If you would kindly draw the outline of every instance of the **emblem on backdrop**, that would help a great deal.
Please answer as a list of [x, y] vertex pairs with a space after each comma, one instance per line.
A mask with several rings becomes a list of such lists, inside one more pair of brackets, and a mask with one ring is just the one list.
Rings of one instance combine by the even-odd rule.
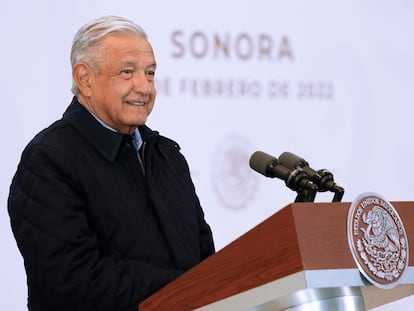
[[214, 192], [221, 203], [228, 208], [235, 209], [241, 209], [245, 208], [254, 196], [257, 186], [257, 177], [251, 171], [248, 164], [252, 147], [249, 142], [244, 136], [234, 135], [229, 135], [220, 140], [213, 160], [212, 169], [212, 184]]
[[369, 282], [378, 287], [383, 288], [391, 288], [396, 286], [408, 266], [409, 257], [408, 239], [404, 225], [396, 210], [392, 204], [376, 193], [367, 192], [360, 195], [353, 201], [348, 212], [348, 221], [347, 225], [348, 239], [349, 246], [353, 257], [360, 271]]

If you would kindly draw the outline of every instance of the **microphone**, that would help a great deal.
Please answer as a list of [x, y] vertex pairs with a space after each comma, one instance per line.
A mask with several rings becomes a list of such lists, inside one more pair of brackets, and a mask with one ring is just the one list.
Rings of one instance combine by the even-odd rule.
[[333, 174], [325, 169], [319, 170], [317, 171], [310, 167], [308, 162], [302, 158], [290, 152], [285, 152], [280, 155], [279, 160], [280, 163], [285, 166], [289, 169], [301, 169], [309, 178], [312, 181], [318, 186], [318, 191], [322, 192], [329, 191], [335, 192], [334, 202], [340, 201], [344, 193], [344, 189], [338, 185], [334, 181]]
[[260, 151], [256, 151], [251, 155], [249, 163], [251, 168], [257, 172], [267, 177], [273, 178], [276, 177], [283, 180], [288, 187], [292, 190], [297, 191], [309, 190], [317, 192], [317, 185], [312, 182], [309, 179], [303, 171], [295, 168], [292, 170], [281, 164], [278, 159], [264, 152]]

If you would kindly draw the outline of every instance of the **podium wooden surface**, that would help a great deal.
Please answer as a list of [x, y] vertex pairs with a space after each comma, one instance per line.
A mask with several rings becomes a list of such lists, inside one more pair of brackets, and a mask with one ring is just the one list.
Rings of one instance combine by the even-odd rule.
[[[295, 276], [302, 277], [298, 273], [306, 271], [346, 271], [350, 269], [355, 272], [357, 268], [348, 245], [347, 234], [347, 215], [351, 203], [291, 203], [240, 237], [181, 276], [141, 303], [139, 307], [139, 311], [160, 310], [193, 310], [251, 290], [288, 277]], [[414, 243], [414, 202], [392, 202], [404, 223], [409, 242]], [[409, 252], [409, 267], [414, 266], [414, 245], [410, 245]], [[409, 286], [408, 295], [413, 290]]]

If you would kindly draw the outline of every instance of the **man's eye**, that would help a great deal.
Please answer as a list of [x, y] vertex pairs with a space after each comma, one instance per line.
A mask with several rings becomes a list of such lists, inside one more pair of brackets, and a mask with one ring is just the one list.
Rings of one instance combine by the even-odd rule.
[[146, 74], [149, 80], [150, 80], [154, 79], [155, 73], [155, 71], [147, 71]]
[[124, 69], [126, 70], [122, 70], [121, 73], [122, 76], [127, 78], [132, 77], [133, 73], [133, 70], [129, 69]]

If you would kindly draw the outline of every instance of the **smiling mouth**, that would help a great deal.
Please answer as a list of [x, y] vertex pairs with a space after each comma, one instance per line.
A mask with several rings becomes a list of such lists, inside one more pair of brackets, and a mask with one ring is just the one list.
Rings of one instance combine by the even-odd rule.
[[143, 102], [139, 102], [127, 101], [126, 103], [133, 106], [143, 106], [146, 104]]

